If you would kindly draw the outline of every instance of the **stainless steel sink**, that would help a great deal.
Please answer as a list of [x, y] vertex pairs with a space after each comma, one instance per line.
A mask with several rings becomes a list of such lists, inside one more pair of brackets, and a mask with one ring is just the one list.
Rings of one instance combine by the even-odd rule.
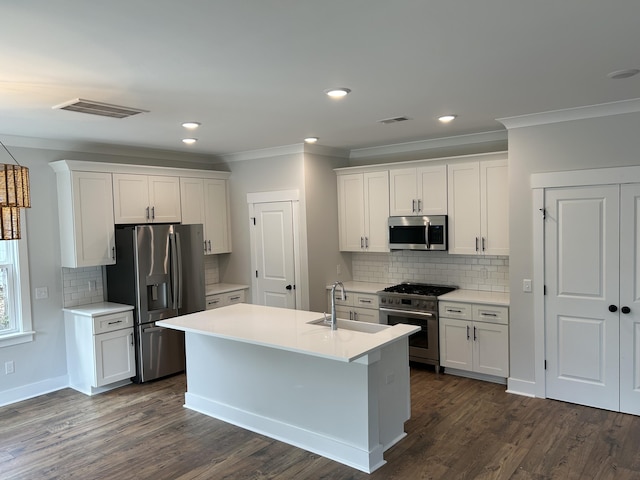
[[[340, 329], [373, 334], [390, 327], [386, 325], [365, 322], [361, 322], [343, 319], [337, 319], [338, 331]], [[323, 318], [321, 318], [307, 323], [309, 324], [327, 326], [325, 327], [330, 328], [330, 324], [326, 323]]]

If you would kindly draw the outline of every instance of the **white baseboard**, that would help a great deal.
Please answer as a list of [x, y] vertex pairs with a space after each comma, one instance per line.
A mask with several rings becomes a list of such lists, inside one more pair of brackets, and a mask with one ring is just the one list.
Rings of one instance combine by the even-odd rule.
[[52, 378], [0, 392], [0, 407], [35, 397], [65, 388], [69, 386], [68, 375]]
[[516, 379], [510, 376], [507, 381], [507, 393], [515, 394], [530, 397], [536, 397], [535, 390], [536, 392], [536, 386], [535, 382]]
[[338, 439], [307, 430], [247, 411], [239, 409], [187, 392], [185, 396], [185, 407], [198, 412], [226, 422], [306, 450], [355, 468], [369, 474], [386, 463], [383, 457], [383, 447], [379, 444], [369, 452], [355, 446], [342, 442]]

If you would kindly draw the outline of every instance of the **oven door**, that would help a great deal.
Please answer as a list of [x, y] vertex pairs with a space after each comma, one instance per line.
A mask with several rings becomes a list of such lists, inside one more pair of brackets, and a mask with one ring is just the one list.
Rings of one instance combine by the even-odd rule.
[[439, 344], [438, 321], [437, 313], [409, 311], [384, 307], [380, 307], [380, 323], [384, 324], [393, 325], [402, 323], [421, 327], [420, 331], [413, 334], [409, 337], [409, 360], [439, 366]]

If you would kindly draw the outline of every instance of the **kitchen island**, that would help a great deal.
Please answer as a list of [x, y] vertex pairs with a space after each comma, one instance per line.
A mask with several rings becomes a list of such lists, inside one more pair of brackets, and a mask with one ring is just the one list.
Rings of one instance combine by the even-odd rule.
[[338, 331], [322, 324], [323, 314], [247, 304], [238, 304], [160, 321], [156, 325], [185, 331], [187, 366], [187, 391], [185, 395], [185, 407], [324, 456], [369, 473], [385, 464], [383, 452], [405, 437], [404, 422], [410, 418], [410, 394], [407, 337], [419, 329], [409, 325], [391, 326], [340, 320]]

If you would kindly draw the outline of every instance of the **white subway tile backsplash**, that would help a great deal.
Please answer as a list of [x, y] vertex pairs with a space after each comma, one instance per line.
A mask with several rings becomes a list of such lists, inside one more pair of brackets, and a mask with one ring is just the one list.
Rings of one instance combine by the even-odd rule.
[[404, 281], [441, 284], [451, 284], [463, 289], [503, 292], [509, 292], [508, 257], [504, 256], [487, 256], [483, 257], [452, 255], [442, 252], [393, 251], [387, 254], [354, 253], [352, 257], [353, 281], [395, 284]]

